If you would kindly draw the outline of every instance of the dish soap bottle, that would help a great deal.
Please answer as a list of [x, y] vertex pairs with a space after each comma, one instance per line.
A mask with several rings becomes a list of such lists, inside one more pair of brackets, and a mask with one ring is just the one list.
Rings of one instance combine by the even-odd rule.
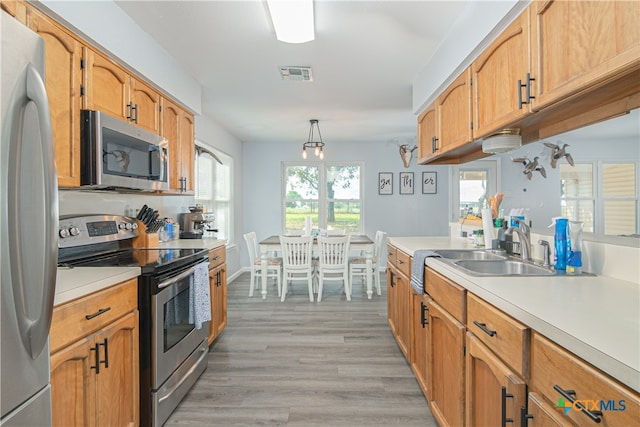
[[584, 224], [583, 222], [575, 221], [569, 221], [569, 229], [570, 245], [566, 269], [567, 275], [578, 275], [582, 273], [582, 236]]
[[566, 266], [568, 253], [568, 240], [567, 231], [568, 219], [560, 217], [554, 219], [555, 224], [554, 245], [554, 266], [555, 270], [560, 271], [566, 270]]

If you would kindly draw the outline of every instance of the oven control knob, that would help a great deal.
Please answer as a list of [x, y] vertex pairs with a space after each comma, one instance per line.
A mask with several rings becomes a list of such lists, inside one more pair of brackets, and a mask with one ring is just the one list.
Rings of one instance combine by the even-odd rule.
[[63, 238], [69, 237], [69, 233], [68, 229], [64, 228], [60, 228], [62, 229], [59, 229], [59, 235], [62, 239]]
[[122, 223], [118, 225], [118, 227], [120, 230], [124, 230], [126, 228], [126, 224], [124, 223]]
[[70, 235], [73, 236], [78, 236], [80, 233], [80, 229], [78, 227], [74, 226], [72, 226], [69, 230]]
[[126, 223], [125, 227], [126, 227], [127, 230], [131, 230], [132, 228], [132, 224], [130, 223]]
[[134, 223], [130, 225], [133, 227], [130, 227], [134, 230], [136, 230], [138, 227], [137, 223]]

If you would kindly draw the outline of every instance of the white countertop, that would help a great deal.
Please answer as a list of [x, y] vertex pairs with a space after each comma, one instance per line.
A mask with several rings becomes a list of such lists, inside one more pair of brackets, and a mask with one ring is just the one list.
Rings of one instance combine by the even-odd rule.
[[[54, 306], [56, 306], [117, 284], [140, 275], [142, 270], [138, 267], [59, 267], [57, 271], [56, 291], [54, 299]], [[160, 243], [157, 248], [192, 249], [213, 249], [226, 244], [226, 240], [221, 240], [209, 238], [203, 239], [179, 239]]]
[[[437, 258], [427, 258], [425, 264], [454, 281], [498, 308], [635, 390], [640, 392], [640, 284], [602, 276], [504, 277], [488, 277], [470, 276]], [[472, 248], [464, 240], [446, 237], [389, 237], [390, 243], [411, 256], [418, 249]]]
[[140, 267], [59, 267], [57, 271], [56, 291], [54, 299], [54, 306], [59, 305], [72, 300], [106, 288], [116, 284], [136, 277], [140, 275], [141, 271]]

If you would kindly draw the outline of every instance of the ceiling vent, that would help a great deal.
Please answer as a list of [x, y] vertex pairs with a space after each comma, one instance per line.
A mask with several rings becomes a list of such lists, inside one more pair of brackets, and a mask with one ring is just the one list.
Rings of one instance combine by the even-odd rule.
[[295, 66], [280, 66], [280, 73], [283, 80], [298, 81], [306, 81], [310, 82], [313, 81], [313, 77], [311, 67]]

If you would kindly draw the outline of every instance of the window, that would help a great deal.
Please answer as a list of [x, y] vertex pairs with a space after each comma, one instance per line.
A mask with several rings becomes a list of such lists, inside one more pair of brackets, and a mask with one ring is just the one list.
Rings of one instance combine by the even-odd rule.
[[573, 167], [567, 164], [560, 164], [561, 190], [561, 213], [569, 219], [584, 222], [584, 231], [614, 235], [633, 234], [639, 232], [638, 219], [638, 179], [637, 175], [638, 163], [616, 163], [599, 161], [591, 163], [578, 163]]
[[363, 214], [361, 208], [362, 189], [360, 177], [362, 172], [362, 165], [353, 163], [346, 164], [330, 163], [322, 163], [288, 164], [283, 164], [283, 210], [284, 214], [283, 223], [283, 230], [298, 230], [304, 228], [305, 220], [307, 216], [311, 217], [312, 227], [330, 230], [343, 230], [348, 233], [360, 233], [363, 229]]
[[469, 215], [479, 216], [485, 198], [497, 193], [497, 161], [477, 161], [463, 166], [452, 167], [453, 178], [452, 197], [451, 196], [452, 205], [451, 209], [452, 215], [451, 220], [455, 222]]
[[[217, 237], [231, 242], [233, 237], [233, 218], [231, 194], [232, 194], [231, 181], [233, 163], [233, 159], [229, 156], [215, 149], [198, 142], [196, 145], [205, 149], [202, 153], [197, 155], [196, 162], [195, 203], [202, 206], [208, 212], [212, 212], [215, 216], [214, 228], [218, 229]], [[223, 163], [220, 163], [211, 155], [207, 153], [208, 150], [212, 153]]]

